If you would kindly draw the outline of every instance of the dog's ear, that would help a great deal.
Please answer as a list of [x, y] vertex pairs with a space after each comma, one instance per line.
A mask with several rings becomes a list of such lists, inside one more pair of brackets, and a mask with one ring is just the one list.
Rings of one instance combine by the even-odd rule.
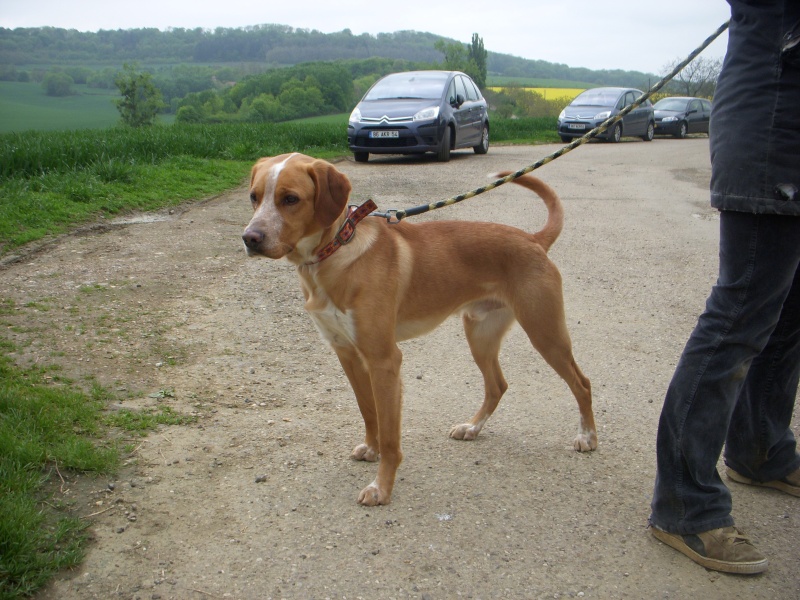
[[316, 188], [315, 205], [315, 219], [325, 228], [330, 227], [345, 208], [352, 188], [348, 178], [329, 163], [319, 160], [313, 162], [309, 167], [309, 174], [314, 182]]
[[271, 159], [268, 157], [263, 157], [258, 160], [253, 166], [251, 170], [250, 187], [252, 189], [255, 180], [256, 174], [263, 163], [264, 163]]

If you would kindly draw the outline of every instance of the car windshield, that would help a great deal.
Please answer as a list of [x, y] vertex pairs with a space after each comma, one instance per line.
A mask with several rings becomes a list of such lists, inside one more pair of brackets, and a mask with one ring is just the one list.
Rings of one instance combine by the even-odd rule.
[[403, 73], [387, 76], [376, 84], [367, 94], [363, 100], [370, 101], [390, 99], [428, 99], [437, 100], [441, 98], [448, 74], [432, 72], [428, 73]]
[[654, 105], [654, 109], [658, 110], [677, 111], [681, 111], [685, 110], [687, 102], [686, 100], [682, 100], [666, 98], [659, 101]]
[[579, 106], [610, 106], [614, 105], [619, 97], [620, 92], [616, 90], [605, 90], [600, 89], [596, 90], [588, 90], [582, 93], [573, 100], [571, 104]]

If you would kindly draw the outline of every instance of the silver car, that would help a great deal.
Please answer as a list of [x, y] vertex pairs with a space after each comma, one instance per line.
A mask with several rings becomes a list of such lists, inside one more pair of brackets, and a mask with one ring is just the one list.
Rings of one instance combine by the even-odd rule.
[[[636, 89], [613, 87], [587, 89], [576, 97], [561, 113], [558, 118], [558, 132], [563, 142], [568, 142], [577, 137], [581, 137], [637, 100], [644, 93]], [[640, 137], [645, 141], [652, 141], [655, 131], [655, 122], [653, 106], [650, 101], [646, 100], [603, 133], [597, 136], [610, 142], [618, 142], [623, 136]]]

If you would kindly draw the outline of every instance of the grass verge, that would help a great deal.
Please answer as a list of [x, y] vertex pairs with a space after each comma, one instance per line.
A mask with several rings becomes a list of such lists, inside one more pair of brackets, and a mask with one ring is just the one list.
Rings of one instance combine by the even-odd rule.
[[[133, 448], [122, 444], [131, 436], [142, 436], [162, 425], [179, 425], [194, 422], [196, 417], [181, 415], [165, 404], [155, 409], [111, 411], [105, 410], [113, 397], [108, 391], [96, 385], [85, 391], [62, 377], [56, 369], [39, 367], [23, 368], [14, 363], [15, 346], [0, 337], [0, 600], [13, 600], [28, 597], [44, 585], [59, 571], [77, 566], [84, 557], [89, 521], [77, 516], [77, 498], [63, 495], [64, 480], [73, 482], [78, 474], [89, 477], [115, 474], [120, 463], [120, 458]], [[13, 301], [0, 297], [0, 324], [5, 325], [3, 317], [17, 310]], [[171, 390], [162, 390], [156, 395], [160, 398], [174, 397]]]
[[120, 458], [117, 449], [103, 439], [104, 426], [102, 414], [105, 398], [99, 387], [87, 395], [62, 382], [45, 383], [43, 369], [19, 369], [9, 357], [10, 345], [0, 342], [0, 598], [6, 599], [24, 597], [39, 588], [58, 570], [79, 564], [83, 556], [85, 522], [70, 515], [66, 507], [47, 493], [48, 483], [61, 472], [74, 471], [94, 473], [113, 473]]
[[[246, 180], [253, 162], [260, 157], [298, 150], [322, 158], [332, 158], [349, 154], [344, 133], [346, 117], [338, 116], [289, 123], [254, 125], [250, 124], [155, 127], [139, 130], [117, 128], [71, 132], [30, 132], [0, 135], [0, 249], [0, 256], [31, 242], [68, 231], [80, 225], [133, 211], [153, 211], [195, 199], [206, 198], [237, 186]], [[494, 143], [558, 143], [555, 120], [548, 118], [496, 119], [491, 120], [491, 138]]]
[[98, 221], [134, 211], [152, 211], [179, 204], [193, 198], [201, 199], [240, 185], [246, 177], [250, 165], [236, 161], [179, 156], [163, 160], [158, 165], [129, 163], [113, 159], [94, 164], [88, 168], [64, 173], [54, 173], [31, 177], [15, 177], [0, 181], [0, 194], [3, 198], [0, 208], [0, 255], [30, 242], [69, 231], [79, 225]]

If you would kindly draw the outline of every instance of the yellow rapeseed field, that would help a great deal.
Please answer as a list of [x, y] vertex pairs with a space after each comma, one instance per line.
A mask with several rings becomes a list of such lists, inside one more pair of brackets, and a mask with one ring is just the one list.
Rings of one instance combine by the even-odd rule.
[[[572, 99], [585, 90], [586, 89], [566, 88], [555, 88], [533, 87], [527, 87], [523, 88], [517, 88], [536, 93], [548, 100], [561, 99]], [[490, 87], [489, 89], [496, 92], [504, 91], [505, 87]]]

